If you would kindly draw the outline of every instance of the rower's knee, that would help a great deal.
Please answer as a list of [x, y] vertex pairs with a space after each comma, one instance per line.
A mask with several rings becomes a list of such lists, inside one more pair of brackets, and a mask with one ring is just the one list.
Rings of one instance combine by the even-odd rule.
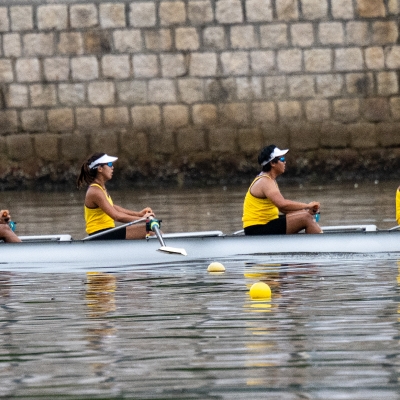
[[313, 223], [311, 222], [315, 222], [313, 215], [307, 212], [304, 215], [304, 221], [308, 224]]

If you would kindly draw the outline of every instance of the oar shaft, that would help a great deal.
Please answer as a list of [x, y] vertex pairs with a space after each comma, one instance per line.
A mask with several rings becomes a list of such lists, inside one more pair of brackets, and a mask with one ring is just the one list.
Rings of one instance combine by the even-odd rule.
[[114, 228], [109, 229], [105, 231], [103, 231], [99, 233], [88, 236], [81, 240], [92, 240], [95, 238], [100, 237], [107, 233], [108, 233], [133, 225], [143, 222], [147, 221], [147, 218], [143, 217], [143, 218], [123, 224]]
[[157, 219], [153, 217], [149, 217], [147, 224], [147, 230], [150, 231], [150, 230], [154, 232], [161, 245], [160, 249], [157, 250], [168, 253], [176, 254], [187, 255], [186, 250], [181, 248], [177, 248], [167, 247], [163, 239], [162, 234], [160, 230], [160, 224], [161, 220], [157, 220]]
[[158, 226], [159, 225], [154, 225], [152, 228], [153, 231], [157, 237], [161, 245], [161, 246], [165, 247], [165, 243], [162, 237], [162, 235]]

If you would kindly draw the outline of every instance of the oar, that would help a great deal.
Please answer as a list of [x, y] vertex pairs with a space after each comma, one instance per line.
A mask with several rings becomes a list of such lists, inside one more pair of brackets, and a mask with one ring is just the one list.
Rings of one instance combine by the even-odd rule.
[[160, 226], [158, 220], [152, 217], [150, 217], [148, 224], [150, 230], [154, 232], [159, 241], [161, 245], [161, 246], [158, 250], [162, 252], [178, 254], [185, 255], [186, 257], [187, 253], [186, 250], [182, 248], [175, 248], [166, 246], [160, 230]]
[[105, 231], [97, 233], [90, 236], [88, 236], [81, 240], [85, 241], [90, 240], [91, 240], [95, 238], [100, 237], [111, 232], [118, 230], [122, 228], [137, 224], [141, 222], [146, 222], [147, 220], [147, 218], [143, 218], [123, 224], [114, 228], [109, 229]]
[[114, 228], [109, 229], [105, 231], [89, 236], [81, 240], [88, 241], [100, 237], [105, 234], [118, 230], [122, 228], [137, 224], [141, 222], [148, 222], [149, 230], [153, 231], [158, 239], [162, 247], [157, 250], [169, 253], [181, 254], [186, 256], [187, 252], [182, 248], [175, 248], [166, 246], [161, 234], [160, 229], [159, 221], [152, 217], [150, 219], [146, 218], [143, 218], [123, 224]]

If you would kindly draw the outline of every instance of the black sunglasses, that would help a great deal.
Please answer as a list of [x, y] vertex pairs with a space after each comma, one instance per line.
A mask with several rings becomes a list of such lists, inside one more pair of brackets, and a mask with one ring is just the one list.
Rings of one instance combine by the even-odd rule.
[[279, 162], [277, 161], [285, 162], [286, 160], [284, 156], [280, 157], [276, 157], [274, 160], [274, 162]]

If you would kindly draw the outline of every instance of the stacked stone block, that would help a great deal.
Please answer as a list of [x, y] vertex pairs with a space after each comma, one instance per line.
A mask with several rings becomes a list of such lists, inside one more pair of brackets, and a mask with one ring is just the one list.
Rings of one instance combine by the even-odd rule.
[[[127, 162], [160, 155], [166, 160], [186, 158], [194, 154], [238, 153], [244, 159], [269, 140], [307, 152], [320, 148], [353, 149], [397, 147], [399, 143], [397, 129], [400, 119], [399, 75], [400, 55], [398, 18], [400, 9], [399, 0], [150, 0], [128, 1], [4, 1], [0, 2], [0, 134], [5, 138], [0, 147], [3, 161], [0, 165], [2, 177], [9, 172], [6, 160], [39, 159], [37, 173], [47, 163], [70, 162], [84, 158], [91, 150], [100, 148], [122, 154]], [[125, 140], [144, 142], [136, 145]], [[113, 139], [102, 142], [97, 137]]]

